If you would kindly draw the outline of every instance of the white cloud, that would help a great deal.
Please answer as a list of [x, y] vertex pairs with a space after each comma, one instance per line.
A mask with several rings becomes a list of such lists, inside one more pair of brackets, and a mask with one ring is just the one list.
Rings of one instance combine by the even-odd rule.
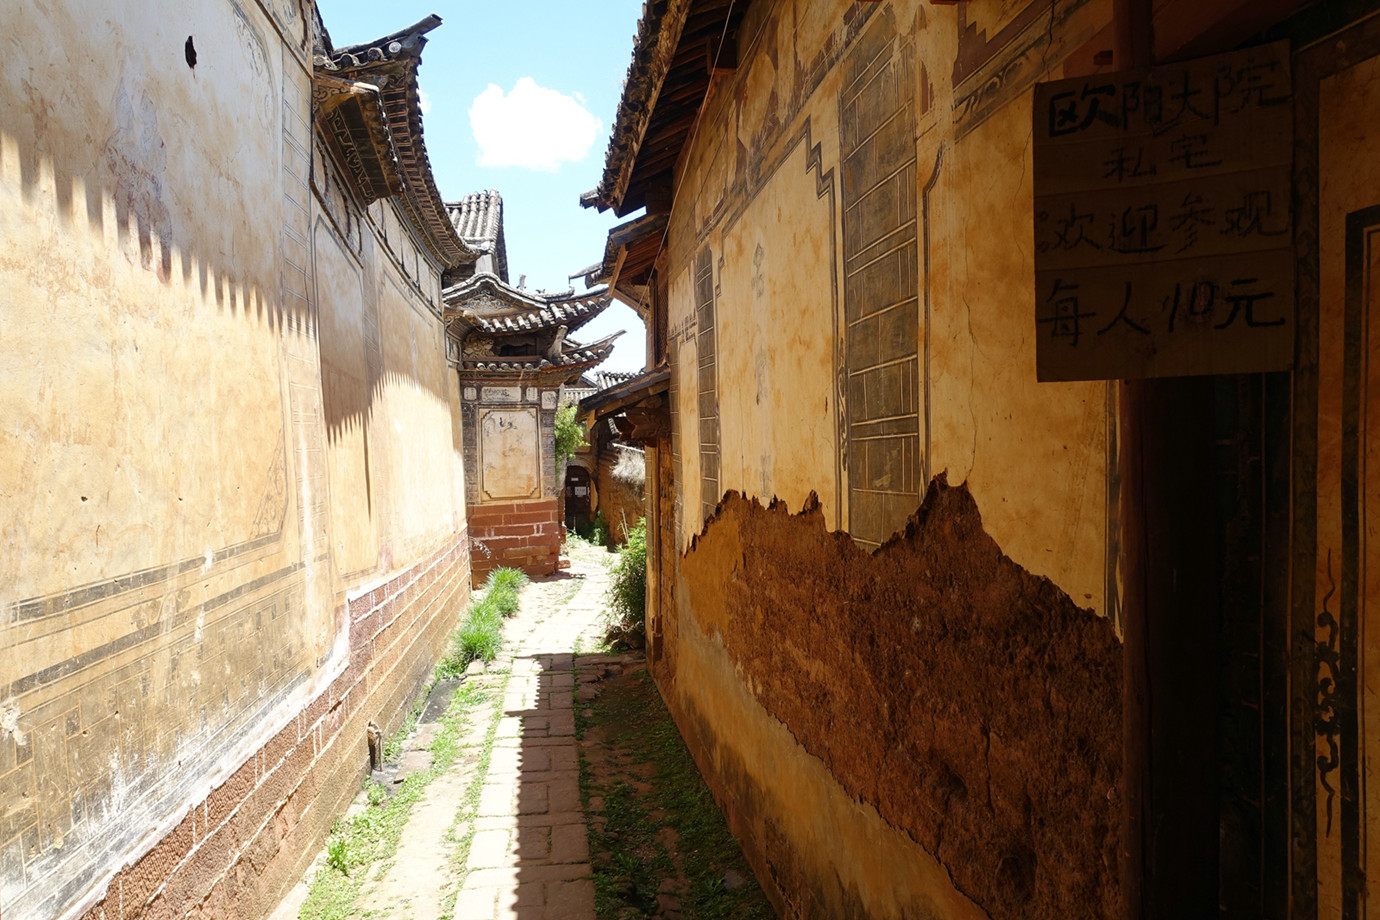
[[431, 107], [431, 100], [428, 94], [419, 88], [418, 92], [419, 98], [419, 107], [423, 115], [429, 114]]
[[474, 101], [469, 112], [473, 134], [480, 148], [479, 166], [513, 166], [549, 172], [556, 171], [562, 162], [578, 162], [585, 157], [602, 130], [602, 123], [587, 110], [580, 100], [540, 86], [531, 77], [522, 77], [506, 95], [498, 85], [490, 84]]

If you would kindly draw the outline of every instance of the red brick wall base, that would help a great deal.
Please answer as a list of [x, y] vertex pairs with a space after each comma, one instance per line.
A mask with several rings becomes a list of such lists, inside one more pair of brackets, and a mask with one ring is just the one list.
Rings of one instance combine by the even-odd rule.
[[245, 920], [266, 916], [319, 852], [333, 823], [358, 792], [368, 768], [367, 723], [373, 720], [389, 733], [400, 726], [407, 707], [420, 694], [468, 596], [469, 539], [463, 531], [426, 559], [349, 603], [351, 655], [346, 670], [262, 748], [252, 753], [229, 779], [194, 806], [175, 829], [112, 880], [102, 899], [84, 915], [83, 920], [159, 920], [188, 917]]
[[467, 508], [471, 545], [471, 569], [474, 586], [479, 586], [493, 569], [500, 567], [518, 568], [533, 576], [553, 574], [557, 570], [561, 537], [558, 504], [555, 497], [533, 501], [472, 505]]

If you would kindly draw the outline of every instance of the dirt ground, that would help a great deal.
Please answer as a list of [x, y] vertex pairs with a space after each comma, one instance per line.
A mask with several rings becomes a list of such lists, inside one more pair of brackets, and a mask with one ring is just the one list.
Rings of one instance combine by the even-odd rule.
[[602, 920], [721, 918], [766, 918], [774, 915], [684, 745], [646, 669], [641, 653], [612, 657], [576, 658], [578, 713], [576, 723], [580, 742], [582, 794], [585, 802], [596, 894], [596, 916]]

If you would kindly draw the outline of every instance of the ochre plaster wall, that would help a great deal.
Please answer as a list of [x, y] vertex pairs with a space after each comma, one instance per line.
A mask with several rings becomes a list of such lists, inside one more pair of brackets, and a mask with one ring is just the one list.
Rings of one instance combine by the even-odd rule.
[[595, 480], [598, 501], [597, 510], [602, 512], [608, 525], [611, 539], [616, 543], [626, 543], [628, 529], [636, 526], [639, 520], [647, 517], [645, 489], [622, 481], [614, 477], [613, 471], [624, 451], [610, 447], [600, 451]]
[[[868, 4], [783, 0], [750, 5], [739, 31], [739, 68], [713, 84], [697, 135], [678, 164], [664, 266], [675, 452], [675, 583], [659, 585], [653, 628], [653, 669], [701, 765], [784, 916], [1112, 917], [1119, 907], [1120, 656], [1116, 620], [1115, 408], [1106, 383], [1036, 384], [1034, 357], [1030, 85], [1092, 63], [1081, 49], [1111, 21], [1109, 0], [1048, 4], [983, 2], [941, 7], [913, 0]], [[900, 834], [906, 869], [876, 871]], [[804, 801], [827, 816], [825, 832], [796, 812]]]
[[[1002, 548], [1032, 572], [1050, 576], [1084, 605], [1106, 614], [1115, 606], [1116, 574], [1108, 571], [1108, 431], [1115, 418], [1106, 383], [1039, 384], [1034, 381], [1034, 336], [1026, 281], [1033, 271], [1029, 134], [1031, 82], [1063, 75], [1062, 56], [1027, 63], [1041, 68], [984, 113], [955, 124], [951, 69], [936, 64], [959, 53], [953, 12], [897, 1], [860, 7], [837, 1], [828, 10], [791, 2], [753, 6], [742, 30], [743, 65], [711, 93], [705, 124], [683, 160], [668, 239], [670, 350], [678, 371], [682, 477], [691, 493], [701, 479], [695, 266], [706, 245], [714, 267], [718, 423], [722, 444], [718, 487], [798, 507], [815, 490], [830, 527], [850, 531], [860, 510], [848, 508], [850, 488], [896, 476], [890, 466], [904, 463], [928, 475], [909, 480], [908, 513], [918, 506], [925, 480], [941, 471], [969, 484]], [[870, 126], [865, 116], [841, 110], [841, 99], [854, 97], [888, 111], [908, 107], [918, 135], [912, 152], [890, 154], [915, 179], [914, 186], [854, 200], [846, 181], [874, 182], [866, 145], [849, 171], [840, 162], [841, 113], [847, 134]], [[892, 360], [908, 353], [913, 367], [891, 396], [898, 414], [915, 413], [917, 451], [860, 456], [858, 444], [886, 431], [884, 422], [845, 438], [851, 414], [870, 412], [877, 392], [858, 392], [848, 362]], [[855, 233], [863, 268], [879, 239], [914, 220], [915, 245], [887, 263], [901, 281], [845, 266], [845, 239]], [[1067, 54], [1109, 21], [1109, 3], [1086, 0], [1062, 15], [1055, 51]], [[859, 327], [885, 354], [849, 352], [848, 330], [871, 314], [912, 311], [909, 321]], [[964, 6], [970, 26], [1000, 28], [1027, 4], [1004, 4], [1001, 18], [983, 2]], [[883, 68], [874, 56], [896, 58], [886, 92], [856, 87]], [[706, 515], [686, 513], [678, 525], [682, 550], [701, 528]], [[909, 351], [897, 341], [908, 329], [914, 338]], [[882, 539], [906, 522], [900, 514]]]
[[0, 911], [9, 920], [48, 919], [97, 904], [92, 916], [180, 915], [203, 900], [226, 916], [257, 917], [320, 841], [365, 768], [364, 723], [393, 727], [426, 676], [469, 589], [462, 460], [450, 416], [458, 398], [447, 369], [439, 310], [439, 272], [389, 202], [358, 208], [313, 144], [310, 116], [310, 7], [296, 1], [201, 0], [167, 11], [100, 1], [16, 7], [0, 42], [0, 318], [8, 356], [0, 370], [0, 530], [7, 540], [0, 571]]

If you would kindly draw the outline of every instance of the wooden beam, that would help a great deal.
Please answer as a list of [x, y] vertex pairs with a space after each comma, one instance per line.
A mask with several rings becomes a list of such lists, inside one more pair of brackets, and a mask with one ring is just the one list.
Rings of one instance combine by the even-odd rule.
[[660, 396], [649, 399], [641, 405], [626, 409], [621, 416], [615, 416], [613, 420], [622, 440], [656, 444], [670, 437], [671, 429], [668, 410], [664, 404], [664, 400]]
[[707, 52], [706, 63], [706, 71], [710, 77], [732, 73], [738, 69], [738, 44], [736, 38], [736, 30], [731, 30], [723, 36], [720, 42], [711, 42]]
[[662, 150], [653, 156], [648, 157], [644, 168], [639, 171], [638, 184], [644, 191], [655, 184], [657, 176], [671, 171], [684, 149], [685, 143], [689, 136], [687, 131], [681, 138], [679, 143]]
[[615, 263], [607, 283], [610, 290], [615, 290], [619, 280], [625, 264], [629, 249], [629, 245], [624, 245], [619, 247]]
[[676, 71], [694, 64], [700, 60], [707, 51], [715, 47], [717, 37], [704, 34], [692, 41], [683, 41], [677, 52], [672, 64], [672, 72]]
[[648, 187], [645, 192], [645, 206], [647, 214], [666, 214], [670, 213], [673, 201], [673, 190], [668, 183], [658, 183]]

